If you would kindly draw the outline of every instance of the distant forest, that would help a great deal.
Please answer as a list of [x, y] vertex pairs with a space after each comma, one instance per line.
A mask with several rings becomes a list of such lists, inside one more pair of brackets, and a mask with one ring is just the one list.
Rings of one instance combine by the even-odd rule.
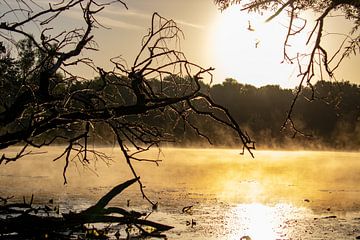
[[[346, 82], [337, 82], [319, 81], [312, 88], [305, 88], [301, 94], [295, 105], [293, 118], [296, 128], [306, 135], [296, 133], [288, 126], [282, 127], [294, 96], [294, 90], [281, 88], [277, 85], [270, 85], [258, 88], [251, 85], [238, 83], [235, 79], [226, 79], [223, 83], [210, 86], [203, 83], [203, 91], [210, 91], [211, 96], [216, 103], [227, 108], [234, 118], [247, 132], [255, 141], [258, 149], [275, 148], [360, 150], [360, 86]], [[212, 145], [224, 147], [233, 147], [235, 142], [233, 134], [220, 124], [211, 123], [199, 115], [186, 115], [186, 112], [182, 113], [182, 106], [174, 106], [173, 111], [165, 110], [161, 114], [150, 114], [143, 116], [132, 116], [133, 121], [142, 121], [161, 126], [170, 132], [174, 132], [173, 139], [169, 138], [170, 143], [183, 146], [205, 146], [209, 144], [206, 136], [213, 140]], [[156, 79], [150, 83], [165, 89], [169, 86], [168, 91], [183, 93], [187, 90], [182, 88], [181, 79], [175, 77], [170, 81], [177, 81], [176, 87], [166, 84], [166, 78], [162, 83]], [[96, 142], [111, 144], [113, 139], [108, 137], [112, 135], [99, 124], [95, 129]], [[131, 104], [135, 99], [130, 92], [118, 92], [114, 89], [108, 91], [114, 95], [114, 101], [120, 101], [126, 104]], [[183, 118], [176, 118], [172, 111], [180, 112]], [[194, 127], [184, 124], [191, 119]], [[201, 102], [197, 108], [201, 112]], [[87, 84], [96, 84], [96, 81], [92, 81]]]
[[346, 82], [337, 82], [319, 81], [311, 88], [304, 89], [295, 105], [294, 112], [294, 121], [296, 128], [308, 136], [305, 137], [300, 134], [296, 134], [287, 126], [282, 127], [291, 103], [294, 97], [293, 90], [280, 88], [278, 85], [270, 85], [258, 88], [250, 85], [244, 85], [239, 83], [233, 79], [227, 79], [222, 84], [218, 84], [211, 87], [211, 94], [216, 102], [227, 107], [239, 124], [245, 126], [251, 136], [253, 136], [259, 147], [281, 148], [286, 147], [290, 147], [310, 149], [343, 149], [360, 150], [360, 86]]
[[[220, 84], [209, 85], [202, 83], [201, 91], [208, 92], [216, 104], [226, 107], [237, 122], [256, 143], [257, 149], [277, 148], [310, 149], [360, 150], [360, 86], [346, 82], [337, 82], [319, 81], [311, 88], [304, 88], [294, 107], [293, 120], [295, 127], [307, 136], [294, 132], [290, 126], [283, 126], [292, 101], [295, 95], [294, 89], [283, 89], [277, 85], [270, 85], [258, 88], [247, 84], [242, 84], [233, 79], [227, 79]], [[207, 104], [197, 101], [195, 111], [189, 112], [183, 103], [162, 109], [156, 109], [145, 114], [125, 116], [123, 120], [123, 124], [140, 123], [156, 136], [165, 133], [174, 133], [161, 137], [169, 140], [166, 144], [178, 146], [207, 147], [211, 144], [221, 147], [236, 147], [236, 135], [219, 122], [210, 121], [206, 116], [202, 116], [201, 111], [209, 110]], [[121, 104], [125, 106], [136, 104], [136, 97], [132, 90], [116, 84], [106, 84], [100, 79], [84, 81], [78, 81], [66, 84], [57, 84], [50, 88], [53, 96], [60, 96], [65, 91], [71, 92], [78, 89], [77, 100], [78, 107], [83, 108], [90, 107], [89, 103], [97, 105], [104, 103], [98, 102], [91, 102], [95, 99], [86, 99], [86, 94], [82, 97], [81, 92], [85, 89], [100, 89], [105, 98], [116, 105]], [[147, 84], [151, 84], [154, 91], [161, 90], [166, 96], [185, 96], [190, 90], [191, 86], [178, 76], [171, 76], [160, 81], [155, 79], [149, 80]], [[100, 122], [93, 122], [91, 126], [91, 139], [95, 144], [112, 145], [115, 141], [112, 130], [107, 128], [105, 124]], [[11, 81], [6, 89], [11, 94], [17, 87], [18, 81]], [[58, 131], [68, 132], [69, 137], [77, 130], [68, 125], [68, 129], [58, 129]], [[2, 101], [13, 101], [13, 95], [4, 93]], [[119, 82], [119, 76], [109, 75], [106, 81]], [[57, 135], [56, 131], [48, 131], [44, 137], [48, 139]], [[163, 132], [157, 132], [153, 125], [162, 128]], [[57, 144], [62, 144], [62, 139], [56, 139]], [[214, 110], [214, 116], [221, 115]], [[131, 133], [123, 132], [124, 136]], [[121, 77], [123, 82], [127, 77]], [[62, 78], [61, 74], [56, 77]], [[40, 136], [39, 140], [43, 141]]]

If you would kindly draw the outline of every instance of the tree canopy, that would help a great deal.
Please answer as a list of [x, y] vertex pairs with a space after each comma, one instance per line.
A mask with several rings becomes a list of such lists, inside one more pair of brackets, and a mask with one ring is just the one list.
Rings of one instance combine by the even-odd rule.
[[[227, 79], [224, 83], [212, 86], [210, 91], [214, 101], [228, 108], [230, 112], [234, 117], [254, 138], [257, 143], [258, 148], [262, 149], [267, 148], [287, 148], [322, 149], [337, 149], [358, 150], [360, 145], [360, 125], [358, 120], [360, 117], [359, 105], [360, 107], [360, 86], [348, 82], [338, 83], [334, 83], [326, 81], [319, 81], [311, 88], [304, 88], [298, 99], [297, 106], [293, 114], [293, 121], [300, 131], [308, 133], [305, 137], [298, 137], [294, 138], [297, 132], [292, 132], [289, 124], [284, 127], [281, 132], [281, 125], [286, 117], [286, 112], [291, 101], [295, 95], [292, 89], [283, 89], [276, 85], [270, 85], [258, 88], [250, 85], [241, 84], [233, 79]], [[318, 98], [312, 101], [308, 101], [312, 94], [314, 90]]]

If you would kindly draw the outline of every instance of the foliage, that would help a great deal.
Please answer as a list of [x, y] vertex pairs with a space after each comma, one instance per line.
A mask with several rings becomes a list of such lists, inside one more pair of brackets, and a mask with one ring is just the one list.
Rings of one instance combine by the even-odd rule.
[[297, 90], [282, 89], [278, 86], [272, 85], [256, 88], [250, 85], [245, 85], [238, 83], [232, 79], [227, 79], [224, 83], [213, 86], [210, 91], [214, 101], [228, 108], [230, 112], [239, 123], [241, 123], [248, 132], [255, 137], [258, 147], [286, 148], [295, 145], [299, 147], [314, 149], [324, 148], [339, 149], [358, 150], [360, 145], [360, 126], [359, 122], [360, 116], [360, 86], [349, 82], [333, 83], [325, 81], [319, 81], [311, 88], [305, 88], [300, 95], [298, 100], [296, 109], [293, 114], [293, 119], [300, 131], [306, 133], [306, 137], [293, 139], [294, 135], [288, 125], [283, 128], [280, 127], [286, 118], [286, 112], [292, 99]]

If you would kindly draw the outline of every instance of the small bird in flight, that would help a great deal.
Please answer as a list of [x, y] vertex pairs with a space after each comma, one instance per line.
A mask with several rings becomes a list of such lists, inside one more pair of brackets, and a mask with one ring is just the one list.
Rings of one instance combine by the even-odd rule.
[[258, 39], [256, 39], [255, 44], [255, 48], [258, 48], [260, 43], [260, 40]]
[[256, 31], [254, 30], [256, 29], [252, 28], [250, 20], [248, 22], [248, 26], [247, 30], [252, 31]]

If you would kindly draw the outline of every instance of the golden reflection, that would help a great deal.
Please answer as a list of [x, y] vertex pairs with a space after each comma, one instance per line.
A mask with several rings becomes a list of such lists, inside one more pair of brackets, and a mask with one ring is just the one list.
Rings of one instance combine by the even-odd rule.
[[229, 233], [226, 239], [266, 240], [287, 239], [286, 226], [287, 217], [294, 217], [295, 215], [302, 214], [304, 210], [288, 204], [278, 204], [274, 206], [268, 206], [257, 203], [250, 204], [240, 204], [233, 208], [228, 212], [226, 217], [227, 221], [225, 233]]
[[[360, 200], [360, 156], [358, 152], [322, 152], [300, 151], [256, 151], [254, 160], [248, 155], [240, 155], [238, 150], [224, 149], [190, 149], [164, 148], [160, 168], [154, 164], [134, 163], [135, 168], [149, 191], [169, 191], [184, 194], [196, 193], [199, 198], [215, 198], [232, 204], [243, 203], [260, 203], [265, 204], [290, 203], [295, 206], [308, 207], [319, 212], [346, 210], [358, 209], [358, 204]], [[113, 186], [132, 177], [131, 173], [119, 150], [111, 148], [97, 149], [106, 153], [114, 159], [110, 167], [101, 161], [93, 163], [90, 170], [72, 162], [69, 166], [68, 175], [69, 185], [63, 186], [62, 170], [65, 160], [51, 161], [62, 152], [62, 147], [52, 147], [47, 149], [48, 153], [29, 161], [25, 160], [4, 165], [0, 169], [0, 182], [12, 188], [2, 187], [2, 195], [13, 194], [18, 191], [21, 195], [28, 194], [50, 193], [55, 194], [60, 192], [88, 194], [88, 189], [108, 187]], [[155, 150], [145, 153], [142, 157], [156, 158], [159, 153]], [[161, 200], [162, 202], [173, 201], [170, 194], [166, 194]], [[10, 147], [6, 152], [13, 151]], [[154, 199], [159, 196], [154, 193]]]
[[276, 225], [276, 221], [278, 221], [276, 214], [267, 207], [263, 205], [259, 204], [251, 204], [248, 206], [249, 226], [249, 235], [254, 239], [261, 239], [263, 240], [267, 238], [268, 239], [272, 239], [276, 237], [275, 229]]
[[[255, 160], [247, 155], [241, 156], [238, 150], [218, 149], [187, 149], [163, 148], [164, 160], [158, 168], [155, 164], [133, 163], [146, 187], [146, 192], [152, 200], [160, 202], [159, 211], [152, 216], [154, 220], [176, 226], [176, 228], [169, 239], [192, 239], [201, 240], [205, 239], [250, 240], [282, 240], [297, 239], [301, 236], [306, 235], [303, 239], [323, 239], [324, 233], [329, 233], [328, 228], [324, 228], [322, 224], [327, 224], [338, 231], [336, 236], [359, 236], [357, 229], [359, 213], [360, 191], [360, 156], [358, 152], [263, 151], [257, 151]], [[100, 161], [93, 165], [96, 174], [86, 168], [76, 167], [72, 162], [69, 166], [68, 174], [69, 184], [64, 187], [62, 175], [64, 160], [52, 161], [62, 151], [62, 147], [53, 147], [40, 158], [4, 165], [0, 168], [1, 196], [29, 196], [34, 195], [39, 202], [43, 201], [47, 202], [50, 196], [62, 206], [63, 211], [68, 211], [70, 206], [74, 206], [74, 210], [83, 209], [116, 184], [129, 179], [132, 175], [119, 150], [109, 148], [99, 149], [115, 157], [110, 167]], [[148, 206], [142, 200], [138, 187], [134, 185], [113, 202], [125, 206], [127, 199], [131, 199], [131, 207]], [[341, 218], [321, 218], [329, 216], [340, 216], [352, 212], [356, 214], [345, 224]], [[182, 207], [193, 205], [193, 215], [181, 213]], [[158, 151], [145, 152], [143, 156], [156, 158]], [[193, 226], [187, 226], [185, 221], [194, 221], [198, 223]], [[333, 239], [349, 239], [345, 237], [334, 237]], [[5, 151], [12, 151], [11, 147]]]

